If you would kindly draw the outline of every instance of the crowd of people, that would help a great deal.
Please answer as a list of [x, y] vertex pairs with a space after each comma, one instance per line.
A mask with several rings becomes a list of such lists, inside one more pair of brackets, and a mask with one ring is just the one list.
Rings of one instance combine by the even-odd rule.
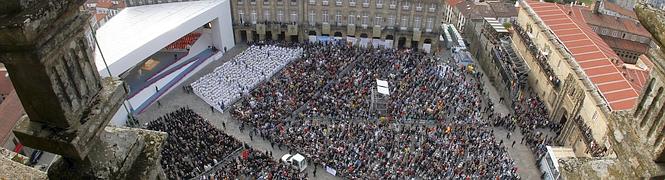
[[195, 177], [224, 159], [243, 146], [241, 143], [232, 137], [225, 134], [206, 121], [198, 114], [188, 108], [180, 108], [179, 110], [169, 113], [162, 117], [148, 123], [146, 129], [169, 133], [162, 150], [161, 164], [167, 177], [174, 179], [187, 179]]
[[251, 46], [233, 59], [216, 68], [213, 72], [202, 77], [190, 85], [193, 92], [217, 110], [222, 111], [229, 105], [243, 95], [251, 91], [257, 84], [270, 77], [292, 61], [300, 57], [303, 51], [303, 48], [291, 48], [273, 45], [264, 45], [260, 46]]
[[282, 180], [286, 180], [290, 179], [297, 180], [307, 179], [306, 174], [288, 166], [287, 165], [273, 160], [272, 154], [255, 150], [251, 148], [246, 149], [236, 157], [227, 161], [221, 163], [217, 170], [210, 173], [204, 176], [201, 176], [200, 180], [212, 180], [235, 179], [265, 179], [269, 180], [273, 179]]
[[[302, 44], [304, 51], [303, 57], [285, 68], [273, 78], [259, 86], [233, 106], [230, 114], [259, 137], [269, 140], [280, 149], [284, 147], [305, 155], [313, 162], [336, 170], [338, 176], [354, 179], [422, 178], [514, 179], [518, 178], [516, 166], [503, 147], [495, 141], [490, 123], [481, 117], [480, 100], [481, 84], [476, 81], [477, 77], [452, 59], [442, 60], [431, 56], [408, 50], [378, 49], [364, 49], [341, 45]], [[377, 114], [368, 109], [369, 95], [377, 78], [389, 81], [391, 94], [387, 114]], [[412, 119], [437, 120], [424, 124], [414, 124]], [[375, 120], [380, 117], [390, 120], [385, 122]]]

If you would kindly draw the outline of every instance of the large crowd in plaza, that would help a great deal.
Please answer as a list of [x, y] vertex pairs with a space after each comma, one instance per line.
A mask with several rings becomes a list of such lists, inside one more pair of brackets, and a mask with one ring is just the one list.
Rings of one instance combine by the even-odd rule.
[[[188, 108], [181, 108], [148, 123], [146, 128], [152, 130], [160, 131], [168, 133], [168, 136], [162, 150], [161, 164], [166, 176], [170, 179], [190, 179], [198, 176], [200, 179], [234, 179], [238, 178], [261, 179], [305, 179], [305, 175], [273, 160], [267, 153], [257, 151], [221, 131], [213, 126], [192, 110]], [[200, 176], [207, 171], [211, 171], [204, 176]], [[244, 149], [243, 154], [239, 151]]]
[[[300, 44], [305, 49], [303, 57], [285, 68], [271, 79], [257, 87], [231, 109], [232, 116], [261, 137], [273, 142], [279, 148], [287, 148], [311, 158], [312, 163], [335, 169], [339, 176], [355, 179], [362, 178], [376, 179], [395, 178], [501, 178], [518, 178], [515, 165], [504, 148], [495, 141], [489, 123], [481, 118], [480, 105], [480, 84], [474, 79], [475, 75], [451, 59], [441, 60], [432, 56], [409, 50], [379, 49], [363, 49], [340, 45]], [[369, 109], [369, 93], [375, 86], [376, 79], [384, 79], [391, 83], [388, 114], [376, 114]], [[425, 120], [426, 124], [415, 124], [415, 120]]]
[[[509, 114], [494, 113], [493, 105], [482, 86], [481, 75], [451, 58], [444, 59], [413, 50], [359, 48], [339, 43], [322, 44], [312, 43], [276, 43], [268, 45], [252, 45], [243, 53], [192, 84], [191, 90], [215, 109], [228, 112], [239, 122], [241, 131], [248, 129], [250, 134], [270, 142], [273, 148], [303, 154], [313, 167], [322, 167], [335, 170], [335, 175], [351, 179], [399, 179], [403, 178], [428, 179], [458, 178], [471, 179], [518, 179], [517, 166], [508, 154], [504, 144], [494, 136], [494, 127], [504, 127], [509, 131], [520, 130], [524, 135], [520, 143], [525, 144], [539, 155], [547, 144], [552, 143], [553, 138], [540, 132], [539, 128], [560, 128], [558, 124], [549, 122], [547, 112], [542, 102], [533, 96], [519, 97]], [[169, 177], [189, 178], [201, 175], [200, 179], [226, 179], [243, 178], [266, 179], [304, 179], [306, 175], [273, 160], [272, 153], [256, 151], [216, 129], [191, 110], [182, 109], [150, 123], [147, 128], [167, 132], [171, 135], [163, 152], [162, 164]], [[385, 99], [387, 107], [385, 112], [370, 108], [377, 80], [388, 81], [390, 95]], [[245, 155], [230, 155], [245, 146]]]

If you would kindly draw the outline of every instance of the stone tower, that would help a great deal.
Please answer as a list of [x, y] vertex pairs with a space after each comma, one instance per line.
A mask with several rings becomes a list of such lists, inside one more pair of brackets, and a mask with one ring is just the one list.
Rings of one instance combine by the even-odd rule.
[[89, 30], [90, 15], [80, 12], [79, 8], [86, 0], [0, 0], [0, 62], [4, 63], [9, 73], [12, 82], [27, 114], [22, 118], [14, 129], [14, 133], [24, 145], [54, 153], [63, 156], [50, 168], [49, 177], [53, 179], [123, 179], [127, 177], [146, 179], [159, 178], [162, 171], [159, 164], [161, 145], [166, 135], [162, 133], [137, 129], [106, 127], [109, 121], [122, 104], [122, 100], [126, 98], [127, 93], [124, 83], [116, 78], [101, 79], [96, 68], [90, 38], [85, 35]]

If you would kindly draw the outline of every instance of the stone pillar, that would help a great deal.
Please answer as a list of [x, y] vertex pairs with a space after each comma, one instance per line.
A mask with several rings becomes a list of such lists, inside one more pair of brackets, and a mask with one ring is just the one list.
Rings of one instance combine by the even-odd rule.
[[[0, 3], [0, 62], [5, 64], [17, 93], [27, 113], [16, 125], [14, 133], [21, 143], [27, 146], [61, 155], [63, 157], [51, 169], [48, 176], [53, 179], [122, 179], [133, 170], [155, 172], [151, 169], [159, 169], [159, 153], [164, 133], [147, 132], [151, 137], [128, 133], [120, 138], [107, 138], [100, 140], [99, 136], [116, 137], [120, 134], [103, 130], [120, 107], [127, 94], [124, 83], [117, 78], [106, 78], [102, 80], [96, 68], [91, 43], [85, 35], [89, 30], [90, 15], [80, 13], [79, 8], [86, 0], [6, 0]], [[153, 153], [149, 164], [135, 169], [134, 161], [146, 153]], [[159, 144], [158, 148], [151, 149], [144, 142], [151, 138], [154, 144]], [[126, 153], [109, 156], [109, 147], [115, 147], [114, 151]], [[122, 143], [130, 144], [123, 147]]]

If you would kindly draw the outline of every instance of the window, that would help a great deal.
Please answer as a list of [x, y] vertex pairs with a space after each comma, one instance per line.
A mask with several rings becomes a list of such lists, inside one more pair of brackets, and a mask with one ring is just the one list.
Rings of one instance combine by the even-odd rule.
[[328, 12], [327, 10], [323, 10], [322, 13], [322, 18], [321, 22], [326, 23], [330, 22], [329, 21], [329, 17]]
[[356, 4], [356, 0], [349, 0], [349, 6], [350, 6], [354, 7]]
[[391, 27], [395, 26], [395, 15], [390, 15], [388, 18], [387, 26], [389, 26], [389, 28], [393, 28]]
[[244, 3], [243, 0], [238, 0], [237, 3], [238, 4], [243, 4]]
[[400, 24], [402, 30], [406, 30], [406, 29], [408, 25], [408, 16], [402, 16]]
[[429, 9], [430, 12], [435, 12], [436, 10], [437, 4], [436, 3], [432, 3]]
[[251, 15], [251, 20], [252, 24], [256, 24], [257, 22], [257, 14], [255, 10], [252, 10]]
[[293, 23], [297, 23], [298, 19], [298, 16], [297, 11], [293, 10], [292, 9], [291, 14], [290, 21]]
[[256, 0], [250, 0], [250, 4], [254, 5], [255, 3], [256, 5]]
[[363, 0], [363, 2], [362, 6], [366, 8], [370, 6], [369, 5], [370, 0]]
[[335, 16], [335, 23], [339, 26], [341, 26], [343, 24], [342, 19], [342, 15], [341, 11], [338, 10]]
[[391, 9], [395, 9], [396, 8], [397, 2], [396, 0], [391, 0], [390, 3], [389, 8]]
[[414, 30], [419, 29], [421, 25], [421, 17], [417, 16], [415, 17], [414, 18], [414, 22], [413, 24]]
[[422, 8], [422, 3], [418, 2], [416, 6], [416, 11], [422, 11], [423, 7]]
[[240, 23], [242, 24], [246, 23], [244, 21], [244, 11], [243, 10], [239, 10], [238, 12]]
[[351, 25], [355, 24], [356, 15], [355, 17], [354, 12], [350, 12], [347, 20], [348, 24]]
[[270, 1], [268, 0], [263, 0], [263, 4], [265, 5], [269, 5], [270, 3]]
[[343, 0], [336, 0], [336, 4], [337, 6], [341, 6], [343, 4], [342, 1]]
[[284, 21], [284, 15], [283, 10], [278, 10], [277, 15], [277, 21], [281, 23], [285, 22]]
[[383, 24], [383, 18], [379, 15], [381, 14], [377, 14], [374, 21], [374, 25], [377, 26], [382, 26]]
[[363, 26], [367, 26], [368, 24], [368, 13], [366, 12], [364, 12], [362, 18], [362, 24]]
[[323, 6], [327, 6], [329, 2], [329, 0], [323, 0], [322, 3]]
[[309, 19], [309, 25], [314, 26], [316, 24], [315, 20], [316, 16], [315, 12], [313, 10], [309, 12], [309, 16], [308, 21]]
[[316, 4], [316, 0], [309, 0], [309, 4], [312, 5]]
[[272, 21], [270, 11], [271, 10], [267, 9], [265, 11], [264, 9], [263, 15], [264, 21]]
[[402, 8], [403, 6], [403, 10], [409, 10], [409, 2], [408, 1], [404, 1]]
[[291, 0], [290, 3], [290, 5], [295, 6], [297, 5], [297, 0]]
[[426, 32], [431, 32], [433, 28], [433, 18], [431, 17], [430, 16], [427, 20], [426, 28]]
[[380, 8], [378, 9], [382, 8], [383, 2], [383, 0], [376, 0], [376, 8]]

